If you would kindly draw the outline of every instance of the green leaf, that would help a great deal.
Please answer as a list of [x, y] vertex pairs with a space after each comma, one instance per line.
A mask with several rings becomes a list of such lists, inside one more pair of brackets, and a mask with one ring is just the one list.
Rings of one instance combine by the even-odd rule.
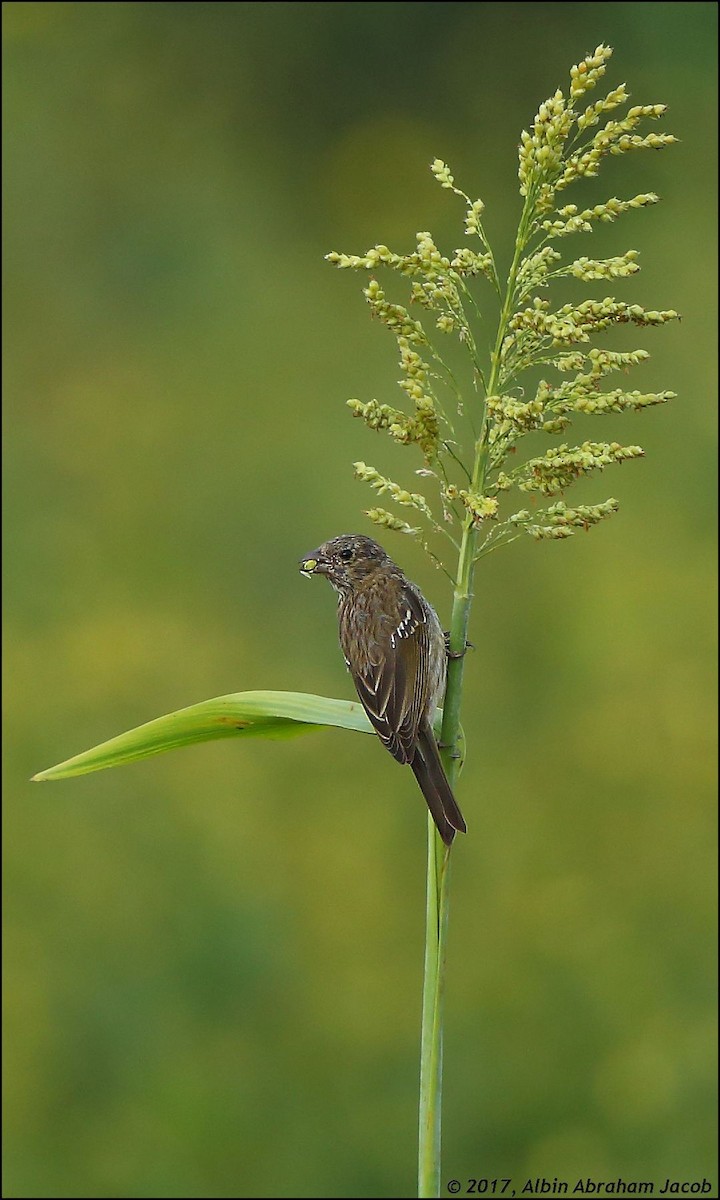
[[360, 703], [302, 693], [251, 691], [214, 698], [161, 717], [120, 735], [33, 776], [33, 781], [62, 779], [133, 762], [175, 748], [200, 742], [239, 735], [279, 739], [331, 726], [367, 733], [374, 731]]

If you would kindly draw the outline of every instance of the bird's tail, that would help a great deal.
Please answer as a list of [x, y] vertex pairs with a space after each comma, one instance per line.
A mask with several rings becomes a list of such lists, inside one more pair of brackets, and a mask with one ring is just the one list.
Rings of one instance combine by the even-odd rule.
[[415, 755], [411, 765], [443, 842], [449, 846], [452, 842], [456, 831], [466, 832], [466, 824], [460, 811], [445, 773], [435, 738], [429, 723], [425, 721], [421, 726], [418, 732]]

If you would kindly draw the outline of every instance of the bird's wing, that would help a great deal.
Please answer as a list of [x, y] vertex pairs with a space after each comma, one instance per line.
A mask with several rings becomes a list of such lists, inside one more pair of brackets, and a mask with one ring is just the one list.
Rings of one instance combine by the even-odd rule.
[[350, 662], [349, 667], [360, 699], [381, 740], [396, 759], [402, 763], [411, 762], [414, 758], [418, 729], [427, 705], [428, 677], [430, 657], [430, 635], [426, 610], [411, 586], [404, 586], [402, 592], [397, 624], [372, 641], [368, 652], [357, 662]]

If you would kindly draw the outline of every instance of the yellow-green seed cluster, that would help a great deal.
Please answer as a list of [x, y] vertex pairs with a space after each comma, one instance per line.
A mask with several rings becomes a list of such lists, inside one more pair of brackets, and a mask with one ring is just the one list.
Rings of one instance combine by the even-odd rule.
[[520, 401], [510, 396], [491, 396], [486, 399], [487, 412], [492, 422], [489, 432], [489, 441], [490, 445], [507, 436], [525, 433], [533, 429], [541, 428], [543, 424], [543, 403], [537, 398], [528, 402]]
[[465, 489], [458, 488], [454, 485], [448, 485], [445, 490], [445, 495], [448, 500], [459, 500], [475, 525], [480, 526], [484, 520], [497, 518], [498, 512], [498, 501], [494, 496], [479, 495]]
[[594, 86], [605, 73], [607, 63], [613, 52], [611, 47], [600, 44], [592, 55], [588, 55], [581, 63], [573, 66], [570, 71], [570, 95], [572, 100], [578, 99]]
[[[465, 231], [468, 236], [478, 236], [485, 246], [488, 253], [490, 249], [481, 221], [485, 206], [481, 199], [472, 200], [462, 189], [458, 188], [448, 166], [441, 159], [437, 158], [431, 163], [431, 171], [443, 188], [451, 190], [465, 202], [466, 206]], [[492, 256], [490, 252], [489, 257], [492, 264]]]
[[521, 263], [517, 275], [517, 299], [520, 304], [531, 292], [540, 287], [545, 287], [553, 266], [561, 259], [561, 255], [551, 246], [546, 245], [532, 254], [527, 256]]
[[478, 254], [466, 247], [456, 248], [450, 266], [458, 275], [471, 277], [478, 275], [484, 275], [492, 279], [493, 260], [491, 254]]
[[[531, 131], [524, 130], [521, 135], [518, 171], [521, 195], [532, 198], [537, 217], [553, 208], [555, 193], [567, 187], [578, 179], [597, 175], [601, 161], [608, 154], [621, 154], [636, 149], [663, 149], [677, 139], [665, 133], [640, 135], [635, 132], [642, 119], [656, 119], [665, 114], [665, 106], [657, 104], [630, 107], [622, 120], [610, 119], [586, 141], [582, 141], [583, 134], [598, 125], [603, 117], [625, 104], [630, 99], [625, 84], [619, 85], [580, 112], [573, 105], [599, 82], [605, 73], [612, 49], [602, 44], [582, 62], [571, 69], [569, 97], [559, 90], [540, 106]], [[585, 229], [590, 222], [574, 213], [567, 217], [545, 222], [554, 237]]]
[[[637, 410], [665, 403], [675, 397], [675, 393], [668, 391], [645, 393], [617, 388], [607, 392], [598, 391], [600, 380], [610, 372], [645, 360], [650, 356], [644, 351], [621, 353], [592, 349], [587, 356], [580, 356], [581, 367], [587, 361], [590, 367], [590, 371], [580, 371], [572, 380], [553, 386], [543, 379], [538, 386], [536, 400], [547, 410], [557, 415], [572, 412], [595, 414]], [[544, 427], [547, 432], [550, 422], [546, 422]]]
[[583, 256], [571, 263], [567, 269], [567, 273], [582, 280], [587, 281], [627, 277], [638, 272], [640, 268], [637, 262], [638, 252], [632, 249], [621, 255], [602, 260], [593, 260]]
[[567, 205], [557, 210], [556, 219], [543, 221], [540, 226], [548, 238], [564, 237], [576, 232], [592, 232], [592, 222], [597, 221], [607, 223], [614, 221], [625, 212], [645, 207], [659, 202], [659, 197], [654, 193], [642, 193], [626, 201], [613, 197], [607, 201], [592, 208], [579, 211], [576, 205]]
[[422, 344], [427, 341], [424, 331], [420, 322], [413, 320], [404, 306], [388, 302], [385, 293], [376, 280], [371, 279], [363, 292], [373, 315], [377, 318], [398, 336], [417, 344]]
[[538, 491], [547, 496], [555, 495], [565, 490], [575, 480], [613, 463], [618, 463], [643, 456], [644, 452], [640, 446], [622, 446], [617, 443], [599, 443], [587, 441], [580, 446], [570, 447], [564, 444], [540, 457], [531, 459], [521, 468], [516, 481], [522, 491]]
[[590, 365], [589, 380], [583, 376], [572, 382], [579, 385], [588, 382], [596, 382], [614, 370], [624, 370], [632, 366], [646, 362], [650, 357], [649, 353], [642, 349], [626, 352], [619, 352], [593, 347], [587, 352], [577, 351], [561, 354], [551, 360], [551, 365], [561, 372], [577, 371], [582, 372], [586, 364]]
[[629, 97], [624, 83], [611, 91], [603, 98], [590, 105], [577, 117], [577, 131], [582, 131], [599, 123], [603, 113], [611, 111], [627, 102]]
[[361, 461], [353, 464], [356, 479], [367, 483], [380, 494], [388, 493], [396, 504], [415, 508], [426, 516], [432, 519], [432, 513], [424, 496], [416, 493], [411, 493], [393, 481], [383, 476], [374, 468]]
[[[426, 466], [417, 473], [433, 480], [442, 517], [436, 521], [428, 497], [402, 487], [363, 462], [355, 463], [356, 476], [397, 505], [414, 508], [433, 529], [451, 536], [446, 526], [460, 523], [463, 538], [476, 536], [481, 554], [526, 532], [539, 540], [568, 538], [577, 528], [589, 528], [617, 510], [617, 500], [569, 509], [561, 500], [542, 511], [517, 513], [503, 519], [499, 508], [505, 492], [514, 488], [553, 497], [592, 472], [642, 455], [641, 447], [585, 441], [575, 446], [564, 444], [511, 467], [523, 436], [534, 431], [556, 437], [583, 416], [618, 414], [666, 403], [674, 392], [602, 387], [606, 375], [645, 363], [646, 350], [620, 351], [592, 347], [594, 336], [621, 325], [660, 326], [679, 318], [675, 309], [647, 308], [608, 296], [568, 303], [548, 298], [566, 278], [590, 284], [628, 280], [640, 270], [637, 249], [604, 257], [562, 255], [562, 240], [658, 203], [652, 190], [590, 206], [558, 203], [565, 189], [581, 179], [597, 175], [605, 158], [638, 149], [664, 149], [676, 140], [670, 133], [648, 133], [642, 124], [665, 116], [662, 104], [632, 105], [624, 82], [594, 100], [587, 95], [605, 76], [613, 50], [603, 43], [570, 70], [569, 88], [558, 89], [540, 105], [531, 126], [521, 133], [518, 170], [523, 206], [508, 283], [503, 291], [483, 223], [484, 205], [459, 187], [448, 164], [436, 157], [430, 167], [440, 186], [461, 199], [464, 209], [464, 234], [476, 242], [444, 253], [428, 230], [418, 232], [410, 253], [396, 253], [380, 242], [359, 256], [333, 252], [326, 257], [336, 267], [368, 272], [363, 292], [372, 314], [397, 340], [403, 401], [397, 407], [374, 399], [347, 401], [354, 415], [400, 444], [418, 446]], [[489, 282], [499, 298], [500, 322], [497, 333], [483, 330], [475, 291]], [[463, 380], [454, 361], [446, 363], [438, 334], [456, 337], [467, 357], [468, 381]], [[412, 534], [420, 532], [385, 509], [372, 508], [369, 519], [384, 528]], [[520, 381], [524, 371], [541, 366], [560, 378], [545, 378], [528, 394]], [[376, 276], [383, 271], [405, 287], [405, 304], [388, 295]], [[456, 411], [461, 421], [459, 437], [447, 414]]]
[[[554, 312], [550, 311], [550, 301], [536, 297], [531, 307], [516, 313], [509, 323], [511, 330], [525, 336], [527, 354], [527, 335], [532, 335], [530, 345], [534, 351], [547, 345], [558, 346], [589, 342], [591, 334], [617, 324], [631, 323], [640, 326], [657, 326], [679, 318], [675, 310], [647, 310], [639, 305], [630, 305], [610, 297], [600, 300], [588, 300], [576, 305], [566, 304]], [[514, 344], [508, 339], [504, 348], [506, 352]]]
[[411, 536], [416, 536], [422, 531], [417, 527], [413, 527], [403, 520], [396, 517], [385, 509], [377, 507], [365, 511], [365, 513], [373, 523], [383, 528]]
[[579, 178], [597, 176], [602, 159], [608, 154], [618, 155], [639, 149], [664, 149], [678, 140], [670, 134], [648, 134], [643, 136], [633, 133], [643, 118], [659, 119], [666, 111], [666, 105], [648, 105], [632, 107], [622, 121], [611, 120], [596, 133], [588, 146], [570, 155], [555, 185], [557, 190], [563, 189]]
[[572, 536], [577, 529], [589, 530], [593, 526], [616, 513], [619, 508], [619, 502], [614, 497], [594, 505], [582, 505], [571, 508], [560, 500], [545, 510], [541, 510], [532, 515], [526, 509], [512, 515], [509, 519], [509, 524], [516, 526], [537, 540], [561, 540]]

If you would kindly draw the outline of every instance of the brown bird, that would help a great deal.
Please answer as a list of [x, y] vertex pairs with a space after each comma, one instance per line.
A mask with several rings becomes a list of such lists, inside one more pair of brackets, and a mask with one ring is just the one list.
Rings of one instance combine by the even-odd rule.
[[396, 760], [412, 767], [442, 840], [450, 846], [456, 831], [466, 832], [466, 826], [445, 773], [432, 727], [435, 710], [444, 693], [447, 655], [444, 632], [433, 608], [376, 541], [362, 535], [343, 535], [326, 542], [301, 561], [300, 568], [304, 575], [325, 575], [339, 594], [339, 640], [360, 700], [379, 737]]

